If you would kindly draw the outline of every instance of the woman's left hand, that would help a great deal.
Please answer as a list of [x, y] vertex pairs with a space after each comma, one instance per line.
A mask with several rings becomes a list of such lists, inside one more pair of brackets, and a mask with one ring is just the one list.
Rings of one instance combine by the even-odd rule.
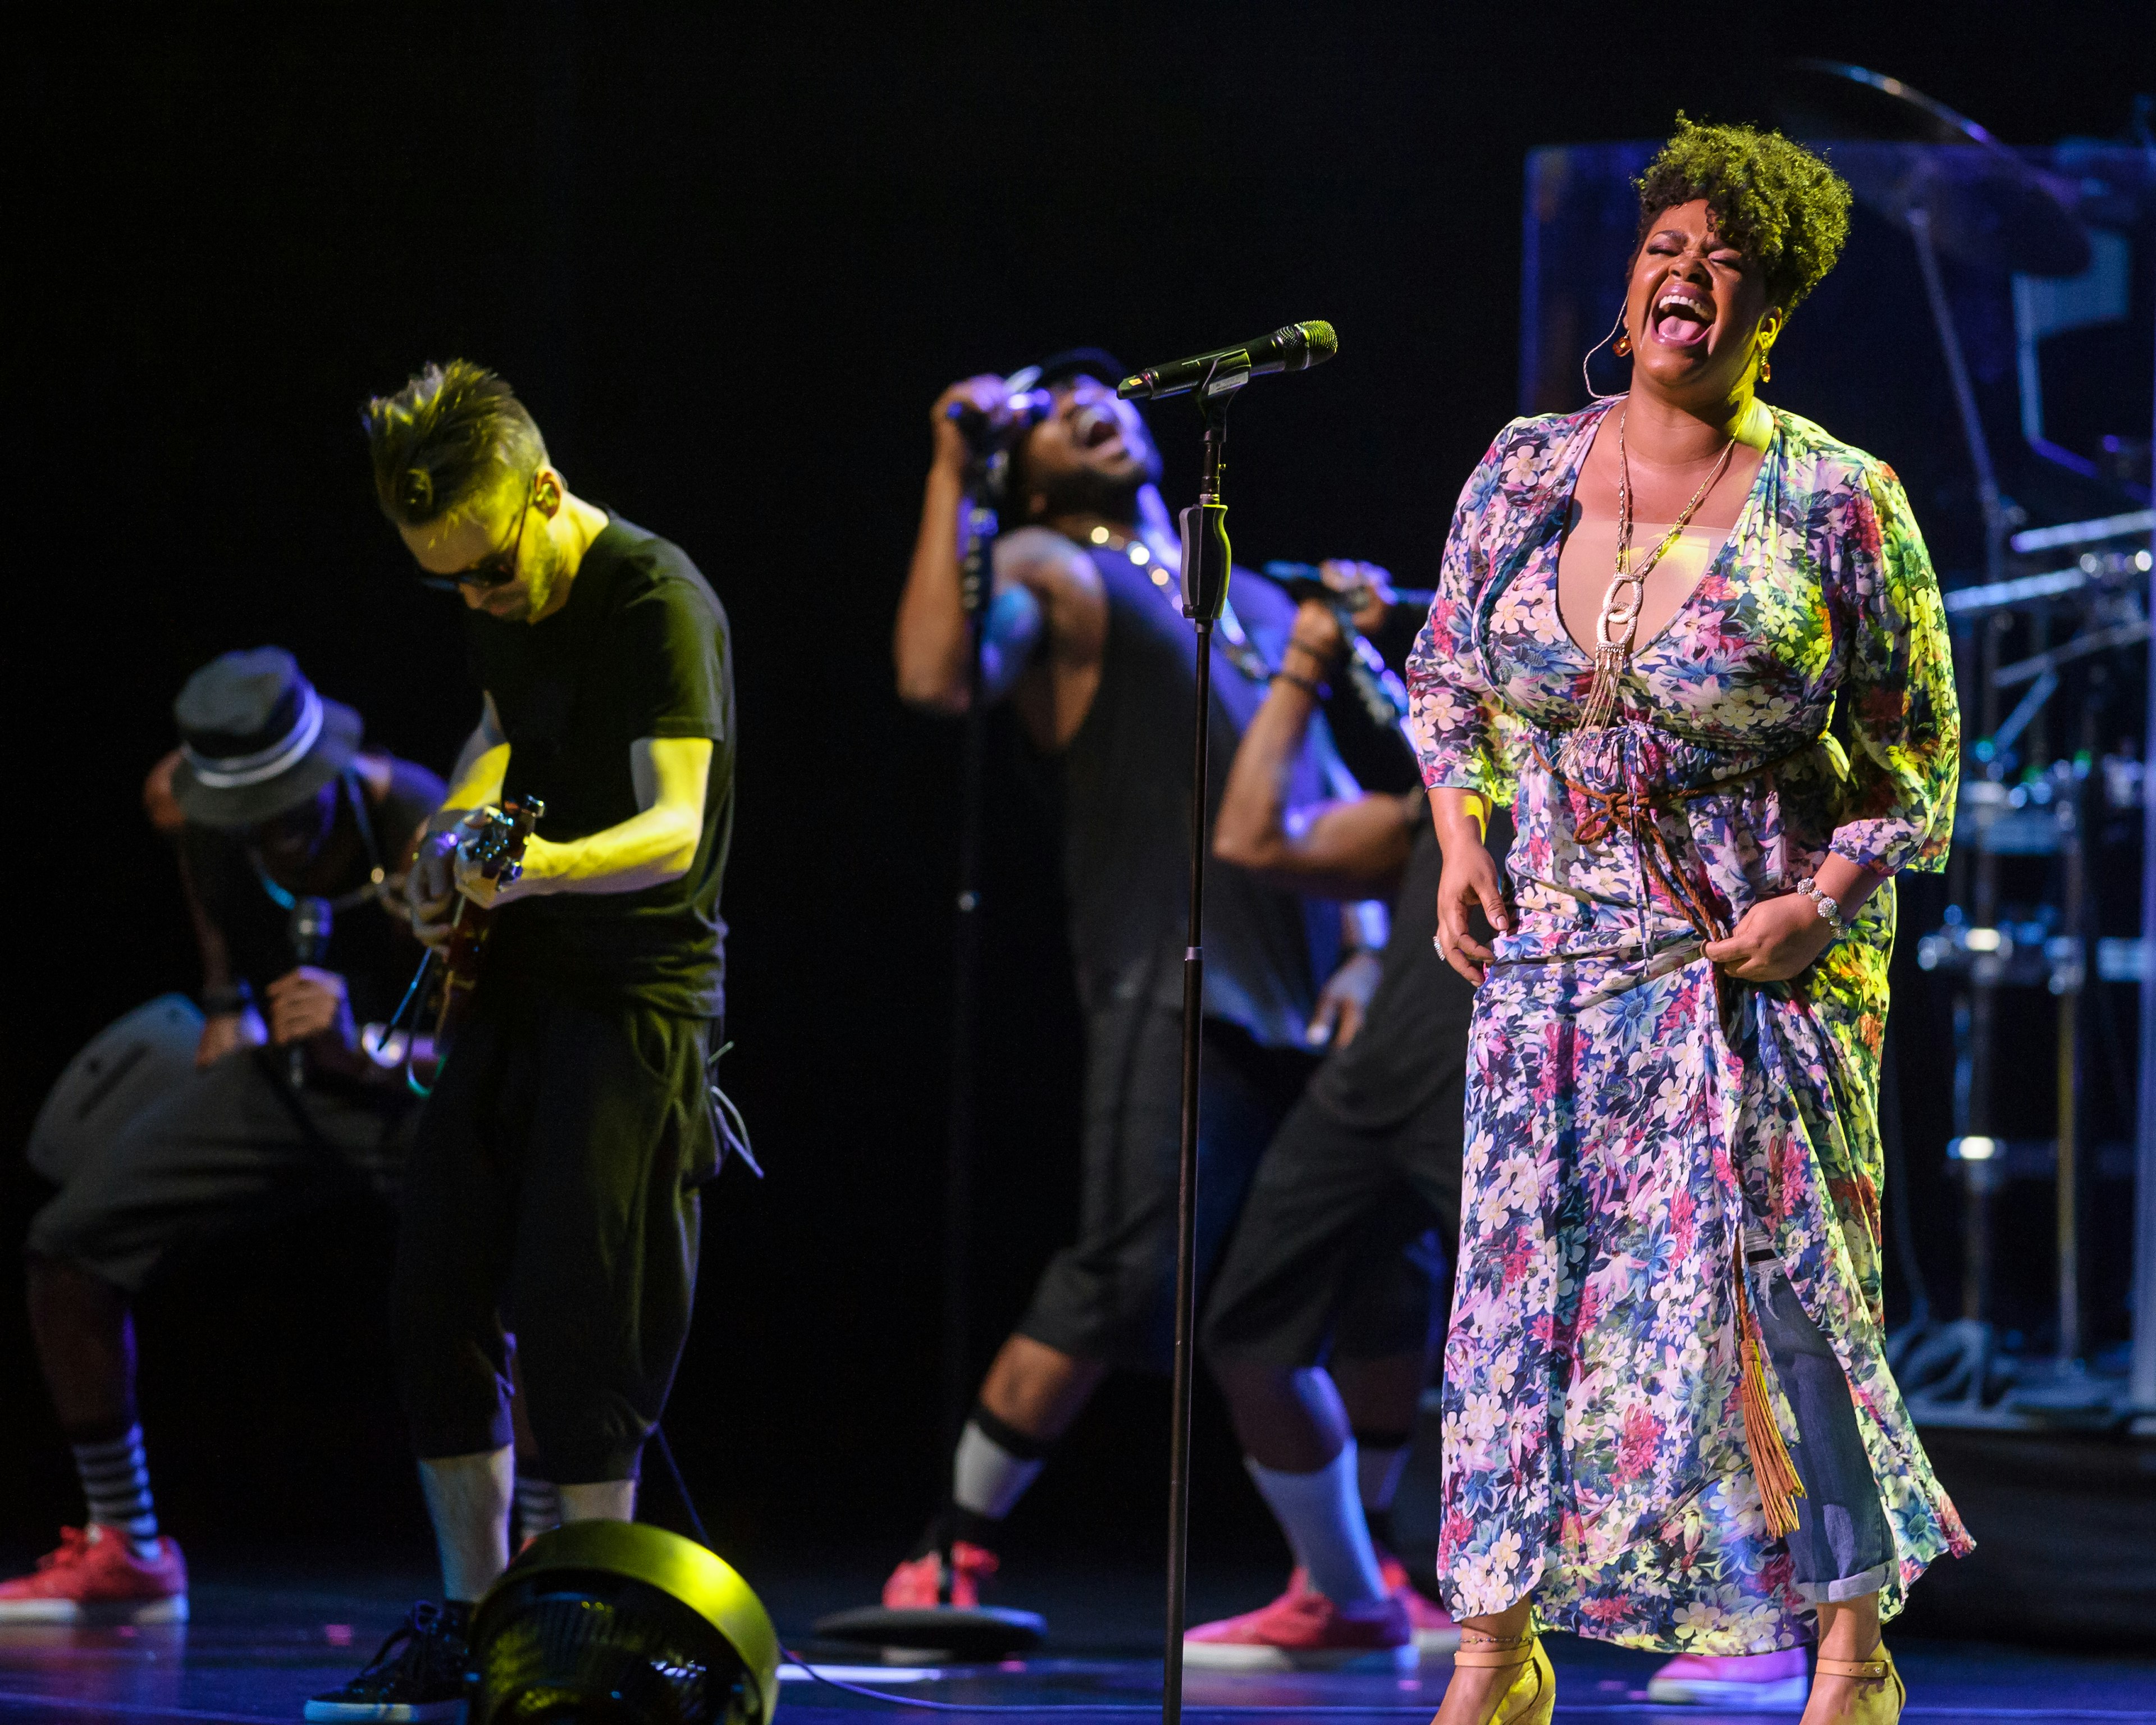
[[1728, 939], [1705, 943], [1703, 954], [1732, 978], [1753, 983], [1780, 982], [1796, 976], [1813, 963], [1831, 942], [1835, 931], [1819, 913], [1814, 901], [1804, 893], [1792, 892], [1755, 904], [1744, 914]]

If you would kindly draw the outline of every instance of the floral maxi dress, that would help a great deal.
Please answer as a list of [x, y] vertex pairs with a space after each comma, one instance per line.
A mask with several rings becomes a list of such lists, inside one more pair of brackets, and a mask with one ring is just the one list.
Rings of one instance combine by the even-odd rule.
[[[1938, 588], [1899, 481], [1882, 463], [1778, 410], [1773, 439], [1734, 528], [1669, 625], [1634, 650], [1613, 722], [1563, 757], [1593, 669], [1559, 621], [1556, 566], [1568, 506], [1604, 406], [1508, 425], [1470, 478], [1452, 521], [1435, 600], [1410, 660], [1411, 726], [1428, 786], [1470, 788], [1513, 806], [1517, 837], [1506, 862], [1517, 912], [1477, 996], [1470, 1044], [1461, 1243], [1444, 1373], [1444, 1505], [1439, 1578], [1455, 1615], [1497, 1612], [1532, 1593], [1543, 1624], [1632, 1645], [1733, 1656], [1792, 1646], [1810, 1637], [1785, 1543], [1769, 1533], [1743, 1435], [1736, 1301], [1746, 1233], [1766, 1240], [1844, 1368], [1899, 1563], [1880, 1601], [1887, 1617], [1933, 1558], [1972, 1543], [1932, 1472], [1884, 1358], [1879, 1246], [1881, 1155], [1876, 1109], [1895, 901], [1891, 879], [1815, 965], [1789, 983], [1749, 985], [1722, 977], [1697, 951], [1761, 901], [1790, 891], [1832, 851], [1886, 872], [1944, 865], [1958, 770], [1958, 720]], [[1786, 1439], [1796, 1437], [1785, 1398], [1769, 1391]]]

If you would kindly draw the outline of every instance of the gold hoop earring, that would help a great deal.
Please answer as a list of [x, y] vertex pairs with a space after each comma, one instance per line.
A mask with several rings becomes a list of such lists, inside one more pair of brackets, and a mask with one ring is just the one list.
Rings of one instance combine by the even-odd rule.
[[1612, 352], [1621, 358], [1629, 356], [1632, 350], [1629, 332], [1620, 335], [1612, 345]]
[[1763, 384], [1771, 381], [1771, 361], [1768, 351], [1763, 348], [1760, 354], [1758, 380]]

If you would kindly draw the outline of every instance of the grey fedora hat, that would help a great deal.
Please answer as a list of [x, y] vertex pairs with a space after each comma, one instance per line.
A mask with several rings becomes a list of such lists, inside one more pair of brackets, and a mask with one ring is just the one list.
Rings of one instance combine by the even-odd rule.
[[358, 749], [364, 726], [356, 710], [320, 696], [286, 649], [266, 646], [224, 654], [197, 670], [182, 687], [173, 706], [181, 738], [181, 759], [171, 780], [173, 796], [187, 820], [213, 828], [244, 828], [257, 824], [305, 802], [350, 764]]

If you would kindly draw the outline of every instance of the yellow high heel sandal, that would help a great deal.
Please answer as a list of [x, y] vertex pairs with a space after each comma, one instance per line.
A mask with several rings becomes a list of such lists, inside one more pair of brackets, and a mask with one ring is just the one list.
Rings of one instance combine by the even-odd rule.
[[1853, 1725], [1896, 1725], [1907, 1700], [1906, 1688], [1883, 1643], [1870, 1660], [1857, 1661], [1817, 1659], [1815, 1674], [1857, 1679], [1861, 1686], [1856, 1707], [1844, 1717]]
[[1464, 1643], [1453, 1655], [1455, 1668], [1517, 1669], [1520, 1672], [1500, 1698], [1496, 1711], [1487, 1716], [1483, 1725], [1550, 1725], [1555, 1705], [1554, 1673], [1535, 1631], [1513, 1641], [1487, 1640], [1472, 1645]]

